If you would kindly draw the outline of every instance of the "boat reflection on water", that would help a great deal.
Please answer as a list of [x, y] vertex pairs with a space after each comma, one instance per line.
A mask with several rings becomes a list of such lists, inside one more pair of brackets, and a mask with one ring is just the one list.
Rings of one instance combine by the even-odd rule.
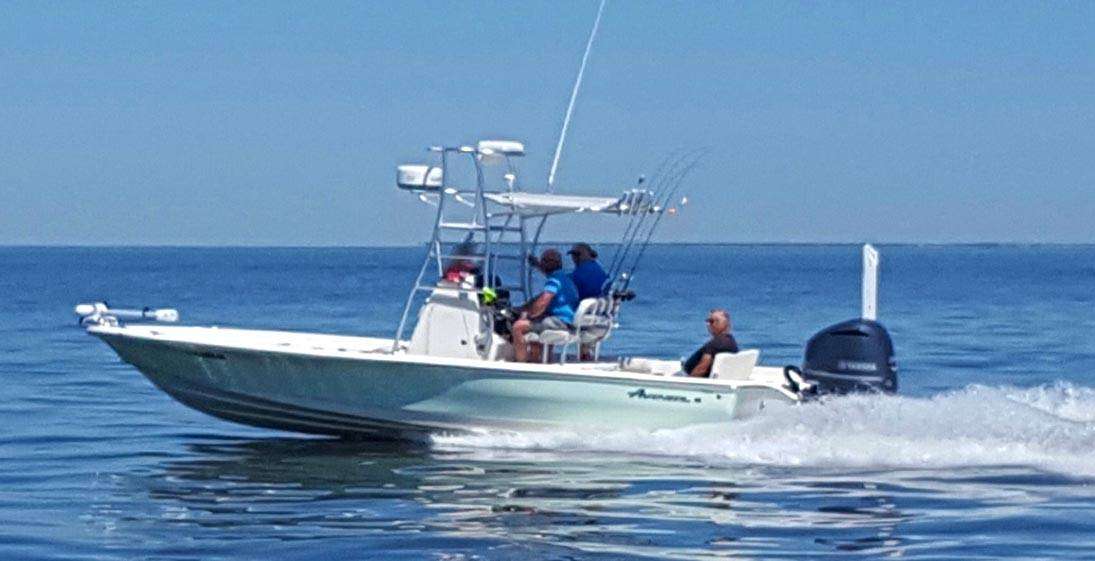
[[482, 553], [484, 546], [505, 556], [550, 556], [574, 551], [684, 558], [763, 557], [782, 550], [809, 554], [811, 542], [815, 555], [850, 550], [898, 556], [908, 543], [897, 531], [910, 516], [899, 507], [902, 486], [871, 481], [878, 473], [818, 475], [795, 469], [751, 466], [712, 466], [699, 461], [628, 456], [613, 459], [594, 454], [465, 449], [447, 449], [402, 443], [374, 443], [286, 438], [282, 439], [208, 441], [190, 445], [186, 458], [165, 460], [155, 473], [127, 476], [126, 494], [136, 485], [148, 490], [147, 512], [110, 521], [116, 532], [148, 542], [170, 539], [182, 525], [192, 538], [216, 541], [251, 537], [281, 540], [341, 540], [374, 550]]

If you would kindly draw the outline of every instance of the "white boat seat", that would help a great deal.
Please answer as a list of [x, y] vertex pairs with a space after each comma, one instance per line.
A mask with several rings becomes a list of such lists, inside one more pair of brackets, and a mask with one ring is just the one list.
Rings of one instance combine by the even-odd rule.
[[710, 379], [748, 380], [759, 359], [760, 350], [754, 349], [748, 349], [733, 353], [719, 353], [715, 355], [711, 369]]
[[[615, 324], [614, 303], [610, 298], [588, 298], [581, 301], [574, 316], [574, 330], [545, 330], [539, 333], [529, 333], [525, 339], [531, 343], [539, 343], [547, 347], [561, 347], [560, 361], [565, 363], [569, 347], [576, 344], [593, 346], [594, 361], [599, 358], [601, 344], [610, 334]], [[543, 355], [544, 362], [548, 362], [549, 349], [545, 348]]]
[[569, 343], [576, 339], [576, 334], [568, 330], [544, 330], [538, 333], [528, 333], [525, 341], [547, 345], [561, 345]]
[[546, 329], [538, 333], [529, 332], [525, 338], [528, 343], [538, 343], [544, 346], [542, 354], [542, 362], [548, 363], [551, 352], [551, 348], [561, 346], [563, 350], [560, 357], [560, 362], [565, 362], [566, 349], [571, 344], [577, 341], [578, 337], [576, 333], [569, 330], [562, 330]]
[[581, 301], [575, 316], [575, 324], [578, 343], [585, 346], [593, 346], [593, 360], [599, 359], [601, 345], [610, 335], [615, 325], [618, 302], [606, 297], [588, 298]]

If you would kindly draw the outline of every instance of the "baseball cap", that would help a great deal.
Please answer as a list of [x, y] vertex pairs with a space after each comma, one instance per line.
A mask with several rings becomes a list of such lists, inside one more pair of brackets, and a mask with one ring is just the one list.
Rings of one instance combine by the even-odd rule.
[[581, 242], [573, 245], [570, 250], [567, 251], [568, 255], [571, 255], [584, 252], [593, 258], [597, 258], [598, 254], [588, 243]]

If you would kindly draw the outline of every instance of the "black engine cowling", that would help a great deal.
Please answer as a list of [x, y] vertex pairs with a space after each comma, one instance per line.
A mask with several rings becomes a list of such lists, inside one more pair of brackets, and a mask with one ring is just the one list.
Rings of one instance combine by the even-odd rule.
[[895, 392], [897, 388], [897, 371], [892, 341], [886, 329], [876, 321], [861, 319], [853, 319], [830, 326], [818, 332], [807, 342], [802, 370], [803, 378], [814, 384], [818, 394], [842, 394], [854, 392]]

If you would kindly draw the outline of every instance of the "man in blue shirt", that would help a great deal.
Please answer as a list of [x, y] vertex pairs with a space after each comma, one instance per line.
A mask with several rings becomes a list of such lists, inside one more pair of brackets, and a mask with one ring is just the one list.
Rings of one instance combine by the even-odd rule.
[[609, 278], [597, 260], [598, 253], [587, 243], [576, 243], [568, 252], [572, 259], [575, 267], [571, 275], [573, 281], [577, 288], [579, 301], [588, 298], [597, 298], [604, 294], [605, 284]]
[[543, 292], [526, 303], [522, 308], [521, 318], [513, 324], [512, 331], [515, 360], [519, 362], [538, 362], [541, 358], [542, 348], [540, 344], [529, 345], [526, 340], [526, 335], [530, 332], [538, 333], [547, 330], [571, 330], [574, 319], [574, 314], [579, 301], [577, 290], [573, 281], [563, 270], [561, 253], [554, 249], [545, 249], [538, 260], [538, 267], [547, 277]]

